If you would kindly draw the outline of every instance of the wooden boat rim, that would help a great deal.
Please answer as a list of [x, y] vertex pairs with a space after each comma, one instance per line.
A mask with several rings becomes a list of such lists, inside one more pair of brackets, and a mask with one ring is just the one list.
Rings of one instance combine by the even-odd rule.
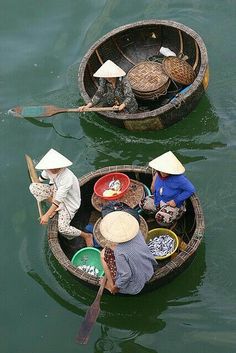
[[[208, 59], [207, 50], [203, 40], [199, 34], [189, 27], [181, 23], [170, 20], [161, 20], [151, 19], [136, 22], [120, 26], [112, 30], [104, 35], [93, 44], [89, 49], [82, 59], [79, 67], [78, 76], [79, 88], [82, 96], [85, 101], [86, 102], [90, 101], [91, 97], [88, 94], [85, 88], [84, 79], [84, 74], [87, 63], [91, 56], [98, 47], [109, 38], [117, 34], [132, 28], [144, 26], [149, 25], [162, 25], [172, 27], [176, 29], [181, 30], [193, 38], [196, 42], [199, 48], [200, 55], [201, 59], [201, 63], [198, 74], [197, 74], [195, 79], [191, 86], [184, 94], [186, 99], [202, 85], [202, 81], [204, 77], [206, 71], [208, 67]], [[128, 116], [129, 119], [142, 120], [146, 118], [151, 118], [169, 111], [171, 108], [176, 109], [171, 101], [163, 106], [157, 108], [147, 112], [129, 113]], [[117, 114], [113, 112], [100, 113], [112, 119], [119, 120], [127, 120], [127, 114]]]
[[[150, 282], [151, 283], [156, 281], [170, 274], [171, 272], [176, 271], [189, 259], [193, 256], [201, 243], [205, 228], [204, 217], [199, 198], [195, 193], [190, 199], [194, 210], [196, 226], [194, 233], [185, 250], [180, 252], [178, 255], [164, 266], [156, 270]], [[91, 285], [99, 286], [99, 282], [97, 278], [88, 274], [73, 266], [70, 260], [66, 256], [61, 247], [58, 238], [57, 215], [49, 222], [48, 229], [48, 241], [49, 247], [55, 257], [62, 267], [80, 280]], [[80, 185], [82, 186], [91, 180], [107, 173], [115, 171], [128, 172], [133, 172], [151, 174], [151, 170], [149, 167], [145, 167], [130, 165], [120, 165], [118, 166], [112, 166], [106, 167], [90, 172], [79, 178]]]

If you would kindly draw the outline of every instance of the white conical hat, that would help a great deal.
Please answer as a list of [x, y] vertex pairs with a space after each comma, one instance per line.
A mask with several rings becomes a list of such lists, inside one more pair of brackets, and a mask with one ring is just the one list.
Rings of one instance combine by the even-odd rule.
[[60, 168], [67, 167], [73, 164], [71, 161], [55, 150], [54, 149], [50, 149], [46, 154], [35, 167], [37, 169], [55, 169]]
[[124, 71], [118, 66], [113, 62], [111, 60], [107, 60], [93, 75], [94, 77], [109, 78], [117, 77], [121, 77], [126, 75], [125, 71]]
[[154, 169], [158, 171], [163, 172], [169, 174], [177, 175], [182, 174], [186, 171], [184, 167], [174, 154], [170, 151], [167, 152], [149, 162], [149, 166]]
[[122, 243], [130, 240], [134, 238], [138, 234], [139, 228], [139, 224], [135, 217], [128, 213], [123, 211], [115, 211], [108, 214], [101, 220], [100, 227], [100, 231], [103, 237], [108, 240], [112, 242], [118, 243]]

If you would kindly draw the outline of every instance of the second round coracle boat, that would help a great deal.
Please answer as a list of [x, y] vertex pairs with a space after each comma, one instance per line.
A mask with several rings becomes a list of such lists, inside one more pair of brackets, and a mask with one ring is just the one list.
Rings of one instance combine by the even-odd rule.
[[90, 102], [98, 87], [98, 80], [93, 75], [105, 61], [111, 60], [126, 72], [139, 106], [137, 113], [115, 112], [99, 112], [101, 117], [112, 124], [130, 130], [138, 131], [162, 129], [172, 125], [186, 117], [196, 106], [208, 85], [209, 75], [207, 50], [201, 37], [195, 31], [184, 25], [170, 20], [145, 20], [122, 26], [115, 29], [105, 35], [94, 44], [85, 55], [81, 62], [78, 75], [80, 93], [86, 103]]

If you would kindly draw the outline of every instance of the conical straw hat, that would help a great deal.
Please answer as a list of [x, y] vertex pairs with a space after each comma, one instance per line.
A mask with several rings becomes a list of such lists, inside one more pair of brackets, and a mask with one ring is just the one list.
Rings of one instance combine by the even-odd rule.
[[107, 60], [93, 75], [95, 77], [108, 78], [121, 77], [126, 75], [126, 73], [118, 66], [113, 62], [111, 60]]
[[35, 167], [37, 169], [55, 169], [60, 168], [67, 167], [73, 164], [71, 161], [55, 150], [51, 148]]
[[149, 166], [154, 169], [158, 171], [163, 172], [169, 174], [177, 175], [182, 174], [186, 171], [184, 167], [174, 154], [170, 151], [167, 152], [149, 162]]
[[126, 212], [122, 211], [113, 211], [105, 216], [101, 221], [100, 226], [100, 231], [103, 237], [108, 240], [112, 242], [118, 243], [122, 243], [130, 240], [134, 238], [137, 234], [139, 230], [139, 224], [137, 220], [130, 214]]

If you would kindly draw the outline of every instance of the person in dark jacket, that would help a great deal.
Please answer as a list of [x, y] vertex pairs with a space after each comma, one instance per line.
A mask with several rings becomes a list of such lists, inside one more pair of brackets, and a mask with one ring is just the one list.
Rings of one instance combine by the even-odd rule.
[[83, 112], [85, 108], [90, 108], [95, 105], [117, 108], [118, 111], [126, 111], [130, 113], [135, 113], [138, 109], [138, 105], [133, 92], [130, 84], [127, 78], [125, 77], [126, 73], [118, 66], [110, 60], [108, 60], [92, 75], [99, 78], [99, 86], [95, 94], [90, 102], [86, 105], [79, 108], [79, 112]]

